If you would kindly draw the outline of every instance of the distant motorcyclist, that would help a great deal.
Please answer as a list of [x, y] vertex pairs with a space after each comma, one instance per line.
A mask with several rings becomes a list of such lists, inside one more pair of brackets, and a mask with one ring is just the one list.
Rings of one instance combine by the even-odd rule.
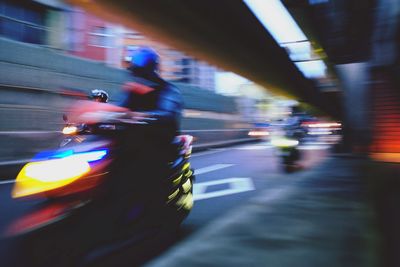
[[306, 133], [306, 131], [302, 125], [304, 114], [305, 113], [300, 112], [300, 108], [297, 106], [293, 106], [292, 109], [291, 115], [287, 118], [285, 122], [286, 124], [284, 128], [285, 132], [285, 135], [290, 138], [294, 138], [300, 142], [305, 137]]

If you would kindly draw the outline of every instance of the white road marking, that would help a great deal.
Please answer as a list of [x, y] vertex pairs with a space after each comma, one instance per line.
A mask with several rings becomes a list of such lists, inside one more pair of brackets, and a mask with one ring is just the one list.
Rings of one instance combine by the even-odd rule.
[[24, 135], [41, 134], [47, 134], [62, 133], [62, 131], [0, 131], [0, 135]]
[[[248, 177], [234, 177], [230, 178], [194, 184], [193, 193], [195, 201], [200, 200], [213, 198], [218, 197], [250, 191], [255, 190], [255, 188], [252, 179]], [[217, 185], [221, 185], [226, 184], [230, 187], [227, 189], [217, 191], [207, 192], [207, 187]]]
[[11, 184], [15, 182], [15, 180], [6, 180], [4, 181], [0, 181], [0, 185], [3, 184]]
[[242, 150], [257, 150], [268, 149], [274, 147], [268, 142], [262, 142], [264, 143], [252, 144], [254, 145], [249, 145], [238, 147], [235, 149]]
[[330, 146], [328, 145], [306, 145], [308, 144], [300, 146], [297, 148], [300, 150], [325, 150], [330, 148]]
[[192, 156], [192, 158], [195, 157], [208, 155], [217, 153], [226, 151], [227, 149], [228, 151], [228, 148], [224, 148], [222, 149], [214, 149], [210, 151], [201, 152], [192, 154], [191, 158]]
[[195, 175], [199, 175], [214, 171], [225, 168], [233, 166], [235, 164], [217, 164], [209, 166], [203, 168], [195, 169]]
[[4, 161], [0, 162], [0, 166], [9, 165], [20, 164], [24, 164], [28, 163], [31, 159], [23, 159], [21, 160], [16, 160], [8, 161]]

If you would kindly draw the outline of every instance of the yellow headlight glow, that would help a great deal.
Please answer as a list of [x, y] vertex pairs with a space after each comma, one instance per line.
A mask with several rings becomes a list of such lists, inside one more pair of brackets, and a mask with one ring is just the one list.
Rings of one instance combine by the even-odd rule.
[[90, 166], [86, 161], [71, 157], [67, 157], [67, 158], [48, 160], [36, 162], [32, 162], [25, 165], [17, 176], [12, 194], [12, 198], [17, 198], [32, 195], [39, 193], [44, 192], [62, 187], [71, 183], [90, 171]]
[[298, 145], [299, 143], [299, 141], [290, 139], [283, 138], [279, 138], [277, 139], [273, 139], [271, 142], [272, 145], [278, 147], [293, 147]]

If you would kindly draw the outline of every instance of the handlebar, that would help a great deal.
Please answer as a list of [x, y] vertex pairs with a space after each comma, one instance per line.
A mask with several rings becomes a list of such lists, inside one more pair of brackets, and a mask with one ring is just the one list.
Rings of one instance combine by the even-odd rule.
[[137, 112], [114, 112], [97, 111], [93, 112], [87, 112], [80, 115], [78, 119], [84, 122], [76, 123], [70, 123], [66, 125], [63, 129], [63, 133], [67, 135], [80, 134], [91, 133], [101, 131], [101, 132], [106, 131], [115, 131], [123, 129], [126, 125], [145, 125], [149, 123], [149, 121], [156, 120], [146, 114]]

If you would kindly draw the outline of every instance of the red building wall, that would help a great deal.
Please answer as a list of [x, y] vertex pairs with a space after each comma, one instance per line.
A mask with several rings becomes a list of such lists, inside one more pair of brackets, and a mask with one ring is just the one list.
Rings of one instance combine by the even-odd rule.
[[103, 20], [78, 9], [71, 13], [71, 41], [72, 45], [71, 54], [81, 57], [94, 60], [102, 61], [106, 61], [106, 52], [108, 48], [107, 23]]
[[375, 72], [374, 76], [376, 80], [372, 87], [372, 122], [373, 136], [370, 150], [374, 159], [392, 162], [400, 162], [400, 95], [395, 85], [387, 74]]

